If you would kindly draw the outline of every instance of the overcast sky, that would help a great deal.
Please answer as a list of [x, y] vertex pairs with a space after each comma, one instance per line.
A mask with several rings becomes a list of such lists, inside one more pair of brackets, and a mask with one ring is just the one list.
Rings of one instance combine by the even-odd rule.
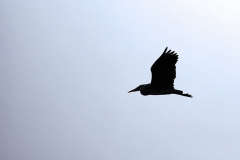
[[[239, 160], [240, 156], [240, 61], [240, 4], [239, 0], [203, 0], [199, 1], [185, 0], [180, 1], [172, 0], [122, 0], [118, 1], [106, 0], [71, 0], [67, 1], [59, 0], [25, 0], [7, 1], [1, 0], [0, 5], [0, 142], [0, 160], [204, 160]], [[191, 98], [176, 95], [154, 96], [143, 96], [139, 93], [126, 93], [141, 84], [149, 83], [151, 79], [150, 67], [167, 46], [178, 53], [177, 74], [174, 87], [194, 96]]]

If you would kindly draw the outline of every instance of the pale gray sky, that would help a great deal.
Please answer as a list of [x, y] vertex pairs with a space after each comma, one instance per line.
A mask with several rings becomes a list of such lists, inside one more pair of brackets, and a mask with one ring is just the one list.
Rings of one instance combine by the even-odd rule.
[[[240, 160], [240, 75], [239, 71], [240, 47], [240, 2], [236, 0], [221, 1], [207, 0], [198, 1], [184, 0], [180, 1], [154, 0], [123, 0], [119, 1], [101, 0], [76, 0], [64, 1], [50, 0], [14, 1], [0, 1], [0, 73], [1, 77], [0, 90], [0, 160], [7, 160], [154, 160]], [[193, 99], [176, 95], [160, 96], [149, 96], [145, 97], [137, 93], [126, 93], [141, 84], [149, 83], [151, 79], [150, 67], [160, 55], [166, 46], [178, 53], [179, 57], [175, 87], [193, 95]]]

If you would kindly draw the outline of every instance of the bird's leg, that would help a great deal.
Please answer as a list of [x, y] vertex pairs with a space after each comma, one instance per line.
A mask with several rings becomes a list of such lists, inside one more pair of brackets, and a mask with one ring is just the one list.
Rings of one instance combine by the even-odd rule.
[[191, 95], [187, 93], [183, 94], [180, 95], [184, 96], [192, 98], [192, 95]]
[[191, 97], [192, 99], [192, 95], [191, 95], [187, 93], [182, 93], [184, 92], [180, 90], [176, 90], [174, 89], [172, 93], [172, 94], [183, 95], [181, 96]]

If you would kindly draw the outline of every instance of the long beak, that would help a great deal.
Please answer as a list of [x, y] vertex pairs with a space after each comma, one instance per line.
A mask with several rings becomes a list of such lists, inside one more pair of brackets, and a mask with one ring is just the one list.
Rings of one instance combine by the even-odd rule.
[[129, 91], [128, 93], [133, 92], [139, 91], [139, 89], [137, 88], [134, 89]]

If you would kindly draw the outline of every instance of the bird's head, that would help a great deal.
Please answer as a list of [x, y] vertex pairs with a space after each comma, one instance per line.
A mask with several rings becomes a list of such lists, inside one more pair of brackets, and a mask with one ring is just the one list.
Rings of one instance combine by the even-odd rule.
[[138, 86], [138, 87], [134, 89], [129, 91], [128, 93], [133, 92], [140, 91], [141, 89], [144, 85], [142, 85]]

